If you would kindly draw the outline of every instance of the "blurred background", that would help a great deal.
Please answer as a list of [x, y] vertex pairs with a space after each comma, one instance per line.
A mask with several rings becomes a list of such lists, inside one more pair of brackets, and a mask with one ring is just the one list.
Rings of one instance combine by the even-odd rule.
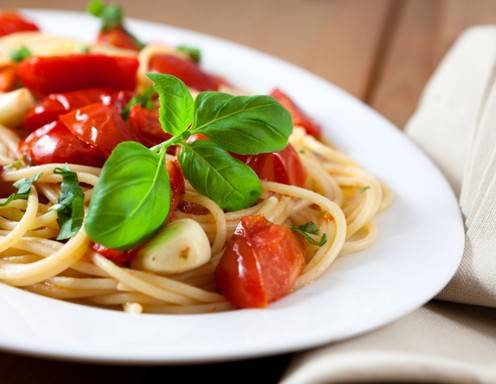
[[[491, 0], [216, 0], [114, 0], [124, 6], [127, 16], [170, 24], [221, 37], [264, 51], [301, 66], [329, 80], [365, 101], [401, 128], [415, 108], [419, 96], [426, 82], [444, 54], [462, 30], [472, 25], [496, 23], [496, 1]], [[1, 0], [1, 8], [41, 8], [64, 9], [84, 11], [87, 0]]]

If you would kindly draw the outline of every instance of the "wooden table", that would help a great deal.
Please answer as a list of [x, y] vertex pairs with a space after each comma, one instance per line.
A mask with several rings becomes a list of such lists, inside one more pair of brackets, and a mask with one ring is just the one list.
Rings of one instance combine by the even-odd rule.
[[[369, 104], [401, 128], [414, 110], [423, 87], [444, 54], [462, 30], [476, 24], [496, 23], [496, 1], [488, 0], [248, 0], [241, 1], [226, 0], [120, 0], [129, 16], [176, 25], [229, 39], [267, 52], [308, 69], [333, 82]], [[147, 368], [98, 366], [70, 363], [54, 362], [0, 353], [0, 383], [86, 383], [97, 380], [119, 383], [145, 382], [156, 377], [165, 382], [175, 377], [185, 382], [199, 374], [206, 378], [226, 378], [234, 382], [252, 379], [261, 382], [276, 382], [291, 356], [287, 355], [234, 363], [188, 367], [161, 367]], [[26, 7], [83, 10], [87, 1], [47, 0], [3, 0], [1, 6], [5, 8]], [[222, 375], [229, 372], [232, 376]]]

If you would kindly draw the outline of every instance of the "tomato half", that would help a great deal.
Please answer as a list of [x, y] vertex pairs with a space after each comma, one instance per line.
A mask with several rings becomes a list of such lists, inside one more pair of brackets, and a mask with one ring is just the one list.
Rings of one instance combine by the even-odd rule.
[[42, 99], [33, 107], [28, 111], [24, 118], [23, 126], [27, 131], [32, 131], [46, 124], [55, 120], [61, 115], [90, 104], [100, 102], [106, 105], [112, 105], [116, 107], [119, 112], [131, 98], [133, 94], [131, 91], [117, 91], [99, 88], [91, 88], [65, 93], [57, 93], [51, 94]]
[[257, 174], [262, 179], [290, 185], [294, 185], [302, 187], [304, 186], [307, 174], [301, 162], [299, 155], [289, 143], [286, 148], [280, 151], [276, 152], [257, 155], [248, 155], [244, 156], [234, 154], [232, 155], [249, 165]]
[[37, 95], [46, 95], [52, 93], [66, 92], [88, 88], [101, 87], [122, 90], [134, 90], [136, 83], [136, 74], [139, 63], [135, 57], [109, 56], [98, 54], [76, 54], [66, 56], [38, 57], [33, 57], [23, 60], [17, 67], [17, 74], [24, 85]]
[[91, 248], [96, 252], [108, 259], [116, 263], [121, 265], [126, 263], [132, 259], [138, 252], [139, 248], [135, 248], [127, 250], [120, 250], [108, 248], [100, 244], [96, 243], [92, 243]]
[[103, 30], [99, 32], [97, 39], [98, 43], [108, 44], [120, 48], [139, 51], [141, 47], [137, 43], [135, 39], [121, 26], [117, 26], [110, 29]]
[[10, 65], [0, 68], [0, 92], [8, 92], [14, 89], [17, 79], [15, 67], [14, 65]]
[[178, 164], [176, 160], [172, 161], [167, 161], [167, 168], [171, 190], [171, 200], [169, 214], [169, 219], [171, 216], [182, 200], [185, 192], [185, 188], [184, 177]]
[[297, 277], [301, 272], [305, 262], [303, 246], [298, 239], [289, 228], [269, 222], [262, 216], [247, 216], [242, 218], [229, 242], [216, 270], [216, 284], [222, 294], [237, 308], [265, 307], [270, 303], [284, 296], [290, 292]]
[[308, 134], [320, 139], [321, 134], [321, 126], [317, 123], [310, 117], [298, 106], [294, 102], [289, 96], [279, 89], [275, 88], [271, 93], [271, 96], [275, 98], [279, 103], [287, 109], [291, 116], [295, 126], [299, 126], [304, 128], [307, 133]]
[[219, 77], [209, 74], [204, 71], [193, 61], [170, 54], [157, 54], [150, 59], [149, 66], [150, 71], [158, 72], [172, 75], [177, 77], [190, 87], [194, 88], [199, 91], [218, 90], [220, 86], [224, 81]]
[[31, 22], [25, 19], [20, 15], [18, 13], [6, 11], [7, 12], [0, 12], [0, 36], [4, 36], [12, 33], [24, 31], [37, 31], [39, 30], [38, 26]]
[[150, 110], [138, 104], [132, 107], [129, 114], [129, 124], [133, 133], [137, 136], [139, 141], [146, 146], [150, 147], [156, 145], [157, 145], [171, 137], [171, 135], [165, 132], [160, 126], [158, 110]]
[[115, 108], [99, 103], [94, 103], [60, 116], [59, 119], [77, 138], [96, 149], [104, 156], [108, 157], [114, 148], [120, 143], [124, 141], [136, 141], [136, 137], [131, 132], [119, 113]]
[[69, 163], [101, 167], [106, 159], [99, 152], [77, 138], [59, 121], [55, 121], [40, 128], [33, 132], [21, 143], [19, 148], [21, 153], [29, 158], [34, 165], [54, 163]]

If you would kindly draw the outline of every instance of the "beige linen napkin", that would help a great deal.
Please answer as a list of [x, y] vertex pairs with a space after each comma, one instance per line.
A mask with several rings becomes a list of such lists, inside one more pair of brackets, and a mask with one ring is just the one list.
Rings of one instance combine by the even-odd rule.
[[472, 27], [462, 35], [444, 59], [427, 86], [415, 114], [406, 126], [406, 133], [421, 146], [447, 177], [459, 199], [466, 226], [466, 244], [462, 263], [454, 278], [440, 294], [438, 299], [470, 304], [465, 305], [442, 302], [433, 302], [394, 323], [374, 332], [298, 355], [291, 364], [282, 381], [286, 384], [385, 381], [443, 382], [461, 383], [474, 382], [496, 383], [496, 276], [496, 27]]

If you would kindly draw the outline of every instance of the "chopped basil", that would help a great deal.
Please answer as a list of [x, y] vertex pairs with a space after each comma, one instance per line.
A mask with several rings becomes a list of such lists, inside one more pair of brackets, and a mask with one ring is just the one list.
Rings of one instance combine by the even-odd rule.
[[300, 234], [309, 244], [317, 246], [323, 246], [327, 241], [326, 233], [321, 235], [320, 239], [315, 239], [315, 236], [320, 236], [320, 231], [314, 222], [308, 222], [298, 226], [292, 226], [292, 230], [296, 233]]

